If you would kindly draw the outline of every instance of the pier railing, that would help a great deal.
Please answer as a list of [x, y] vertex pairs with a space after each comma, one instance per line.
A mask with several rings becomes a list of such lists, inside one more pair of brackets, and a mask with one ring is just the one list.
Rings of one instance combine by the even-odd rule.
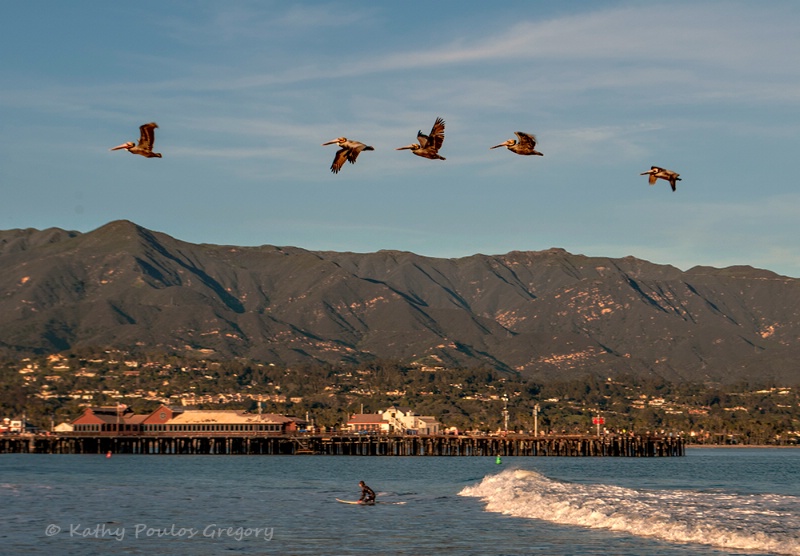
[[128, 454], [154, 454], [297, 455], [301, 454], [385, 456], [534, 456], [591, 457], [668, 457], [685, 455], [685, 446], [682, 438], [666, 436], [619, 435], [588, 436], [578, 435], [543, 436], [513, 435], [504, 436], [434, 435], [359, 435], [347, 434], [267, 436], [239, 435], [148, 435], [126, 436], [60, 434], [56, 435], [13, 436], [0, 436], [0, 453], [87, 454], [123, 453]]

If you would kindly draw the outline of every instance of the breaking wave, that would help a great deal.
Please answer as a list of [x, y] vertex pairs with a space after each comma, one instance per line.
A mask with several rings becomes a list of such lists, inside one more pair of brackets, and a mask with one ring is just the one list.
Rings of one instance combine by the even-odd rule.
[[660, 490], [640, 490], [604, 484], [580, 484], [553, 480], [533, 471], [511, 469], [484, 478], [479, 484], [462, 489], [460, 495], [481, 498], [486, 504], [486, 510], [522, 518], [539, 519], [561, 524], [611, 530], [678, 543], [697, 543], [723, 548], [792, 555], [800, 555], [800, 497], [771, 494], [740, 494], [724, 491]]

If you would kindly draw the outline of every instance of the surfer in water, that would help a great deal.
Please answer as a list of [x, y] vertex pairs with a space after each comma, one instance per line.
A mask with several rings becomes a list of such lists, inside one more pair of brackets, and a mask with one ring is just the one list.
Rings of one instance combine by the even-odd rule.
[[360, 504], [371, 505], [375, 504], [375, 500], [376, 496], [374, 491], [362, 481], [358, 482], [362, 490], [362, 493], [359, 502]]

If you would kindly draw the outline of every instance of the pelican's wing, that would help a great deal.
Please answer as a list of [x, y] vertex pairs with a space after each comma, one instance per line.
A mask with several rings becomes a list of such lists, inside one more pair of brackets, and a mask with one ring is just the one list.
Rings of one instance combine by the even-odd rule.
[[[438, 117], [435, 122], [432, 128], [429, 138], [434, 148], [438, 151], [442, 146], [444, 139], [445, 123], [442, 118]], [[426, 145], [422, 145], [423, 147]]]
[[347, 160], [351, 163], [355, 163], [358, 156], [362, 151], [374, 151], [374, 148], [363, 143], [355, 141], [353, 141], [351, 146], [350, 151], [347, 156]]
[[140, 126], [140, 137], [138, 147], [150, 150], [153, 148], [154, 142], [154, 129], [159, 126], [154, 122], [146, 124]]
[[366, 145], [360, 144], [362, 143], [357, 143], [356, 145], [350, 148], [347, 154], [347, 159], [349, 162], [354, 164], [359, 154], [364, 148]]
[[351, 150], [347, 148], [342, 148], [336, 152], [333, 162], [330, 169], [334, 173], [338, 173], [344, 164], [350, 154]]
[[649, 183], [650, 185], [654, 185], [656, 183], [657, 179], [657, 177], [655, 173], [653, 173], [649, 175]]
[[429, 140], [429, 137], [425, 135], [419, 130], [417, 135], [418, 143], [422, 149], [426, 148]]
[[533, 150], [536, 144], [536, 139], [534, 135], [533, 135], [518, 131], [516, 131], [515, 134], [518, 138], [518, 144], [527, 148], [525, 149]]

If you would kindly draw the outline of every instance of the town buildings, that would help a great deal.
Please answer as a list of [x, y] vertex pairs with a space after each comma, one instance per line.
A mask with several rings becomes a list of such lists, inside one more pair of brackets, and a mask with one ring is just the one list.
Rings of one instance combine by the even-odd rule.
[[[309, 423], [305, 420], [295, 417], [269, 413], [256, 413], [240, 410], [199, 410], [173, 406], [161, 405], [149, 414], [136, 414], [126, 405], [120, 404], [116, 406], [88, 407], [65, 428], [78, 435], [113, 435], [117, 436], [136, 435], [213, 435], [217, 434], [240, 435], [284, 435], [307, 431]], [[360, 433], [415, 435], [436, 435], [441, 433], [441, 424], [435, 417], [416, 415], [410, 408], [393, 406], [374, 414], [354, 414], [343, 427], [345, 432]]]

